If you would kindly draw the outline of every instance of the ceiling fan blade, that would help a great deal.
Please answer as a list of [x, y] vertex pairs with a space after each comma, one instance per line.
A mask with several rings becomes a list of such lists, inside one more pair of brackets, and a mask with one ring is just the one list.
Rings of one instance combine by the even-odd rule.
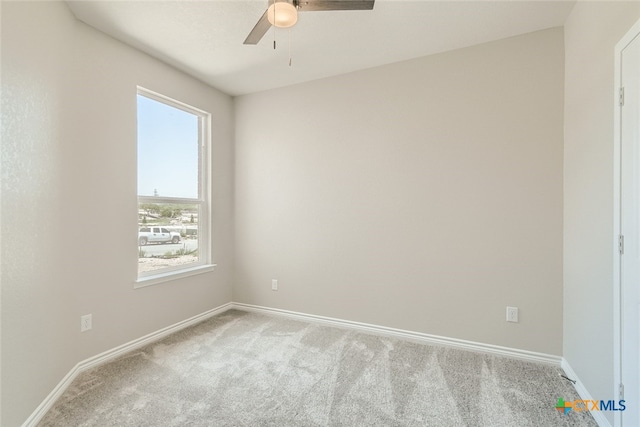
[[372, 10], [374, 6], [374, 0], [298, 0], [299, 11], [321, 11], [344, 10]]
[[257, 44], [266, 33], [270, 29], [271, 25], [267, 17], [267, 11], [265, 11], [261, 18], [258, 21], [245, 40], [243, 44], [249, 44], [253, 45]]

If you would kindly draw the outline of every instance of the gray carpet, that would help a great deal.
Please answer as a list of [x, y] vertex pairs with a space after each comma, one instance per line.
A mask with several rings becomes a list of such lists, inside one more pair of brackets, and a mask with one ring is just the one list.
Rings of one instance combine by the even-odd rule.
[[559, 377], [560, 368], [500, 357], [422, 344], [282, 318], [231, 310], [128, 354], [115, 361], [85, 372], [77, 378], [39, 424], [43, 426], [289, 426], [537, 426], [597, 426], [587, 412], [562, 414], [554, 408], [558, 398], [579, 399], [571, 384]]

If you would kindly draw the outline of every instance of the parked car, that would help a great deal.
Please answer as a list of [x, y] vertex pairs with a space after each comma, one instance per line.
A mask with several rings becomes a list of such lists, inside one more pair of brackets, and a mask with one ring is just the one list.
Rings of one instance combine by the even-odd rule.
[[142, 246], [146, 245], [149, 243], [180, 243], [181, 238], [179, 233], [170, 231], [166, 228], [162, 227], [144, 227], [139, 229], [138, 239], [139, 245]]

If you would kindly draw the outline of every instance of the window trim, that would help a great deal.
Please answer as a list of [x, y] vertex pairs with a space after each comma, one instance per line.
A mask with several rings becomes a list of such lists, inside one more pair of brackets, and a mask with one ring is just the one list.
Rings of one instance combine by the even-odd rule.
[[188, 264], [193, 267], [185, 268], [181, 268], [177, 270], [166, 271], [165, 269], [155, 271], [162, 271], [162, 273], [140, 277], [135, 281], [134, 288], [135, 289], [141, 288], [162, 283], [196, 275], [214, 271], [217, 264], [208, 264], [192, 266], [194, 264]]
[[[212, 271], [216, 265], [212, 263], [211, 202], [211, 160], [208, 155], [211, 147], [211, 113], [205, 111], [143, 87], [137, 86], [136, 97], [139, 95], [197, 116], [198, 120], [198, 137], [199, 141], [198, 148], [198, 199], [173, 197], [137, 196], [137, 207], [142, 203], [158, 203], [195, 204], [199, 206], [198, 223], [198, 249], [199, 261], [181, 266], [167, 267], [143, 273], [137, 273], [137, 278], [134, 284], [134, 289], [207, 272]], [[136, 177], [138, 174], [138, 169], [136, 165]], [[138, 139], [136, 135], [136, 148]]]

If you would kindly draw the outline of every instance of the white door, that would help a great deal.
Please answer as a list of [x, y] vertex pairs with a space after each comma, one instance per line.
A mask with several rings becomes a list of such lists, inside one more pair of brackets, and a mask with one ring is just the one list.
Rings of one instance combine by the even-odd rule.
[[624, 385], [624, 398], [627, 410], [622, 413], [622, 426], [640, 426], [640, 279], [640, 34], [622, 49], [620, 57], [621, 83], [622, 88], [620, 114], [620, 132], [621, 144], [620, 148], [621, 168], [621, 233], [624, 239], [620, 270], [621, 284], [620, 292], [621, 308], [621, 380]]

